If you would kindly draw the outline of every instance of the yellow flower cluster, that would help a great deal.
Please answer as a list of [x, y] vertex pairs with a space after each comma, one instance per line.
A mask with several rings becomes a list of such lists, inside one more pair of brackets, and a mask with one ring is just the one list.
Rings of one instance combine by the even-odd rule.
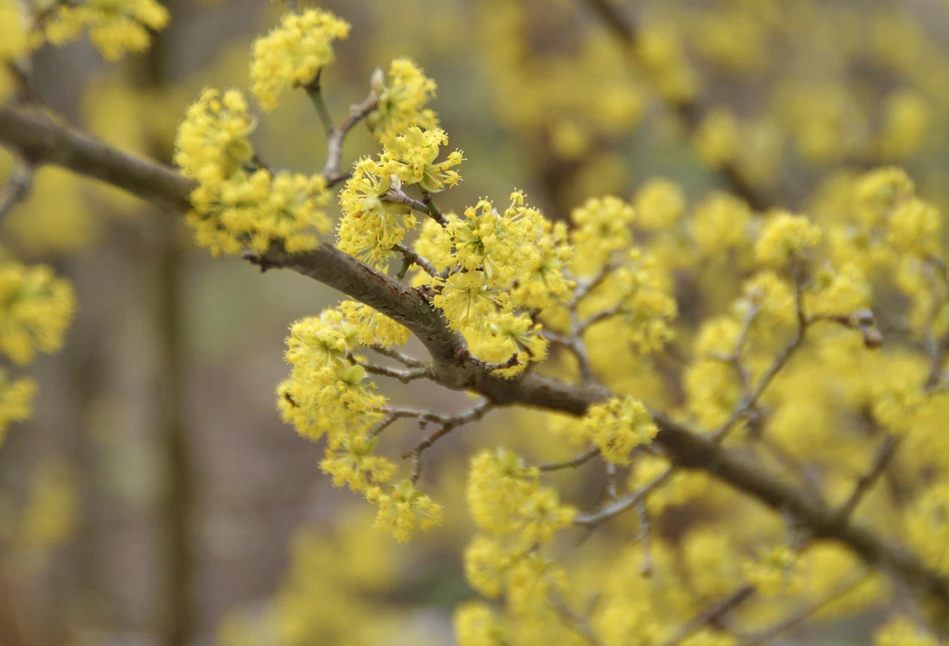
[[909, 618], [899, 616], [893, 618], [875, 631], [873, 645], [878, 646], [940, 646], [940, 641]]
[[65, 332], [74, 314], [76, 307], [73, 289], [66, 281], [56, 278], [50, 268], [44, 265], [29, 267], [16, 263], [6, 263], [0, 266], [0, 342], [0, 350], [19, 366], [32, 362], [37, 352], [52, 353], [62, 346]]
[[105, 58], [111, 61], [119, 60], [126, 52], [142, 52], [149, 46], [149, 30], [160, 30], [167, 25], [169, 18], [167, 10], [155, 0], [84, 0], [76, 3], [68, 2], [56, 3], [50, 15], [43, 21], [41, 38], [34, 44], [38, 44], [44, 39], [54, 45], [60, 45], [76, 39], [84, 29], [88, 30], [90, 40]]
[[460, 151], [451, 152], [444, 161], [436, 162], [441, 146], [447, 144], [447, 137], [442, 130], [423, 130], [414, 126], [403, 134], [390, 140], [377, 161], [367, 157], [359, 160], [340, 197], [344, 215], [338, 226], [338, 248], [378, 268], [386, 269], [394, 246], [401, 243], [407, 231], [417, 228], [417, 221], [410, 206], [396, 199], [404, 195], [403, 186], [417, 185], [423, 190], [433, 193], [455, 185], [461, 178], [453, 168], [463, 160]]
[[791, 258], [798, 258], [808, 250], [817, 246], [820, 241], [820, 229], [811, 223], [805, 216], [780, 212], [773, 215], [767, 220], [755, 246], [755, 256], [758, 262], [766, 266], [783, 267]]
[[667, 179], [657, 178], [649, 181], [640, 188], [635, 197], [633, 204], [636, 214], [636, 224], [649, 231], [659, 231], [672, 228], [684, 214], [686, 206], [685, 197], [681, 189], [674, 183]]
[[412, 128], [434, 129], [438, 123], [435, 113], [424, 106], [435, 96], [436, 83], [424, 75], [423, 71], [410, 59], [400, 58], [392, 61], [384, 84], [379, 93], [377, 108], [366, 118], [370, 128], [383, 143], [388, 142]]
[[497, 598], [503, 593], [509, 609], [515, 615], [531, 614], [549, 609], [551, 591], [562, 588], [565, 582], [563, 571], [541, 553], [539, 548], [551, 542], [558, 531], [572, 524], [577, 510], [561, 503], [556, 491], [540, 485], [538, 470], [525, 464], [515, 453], [499, 448], [496, 452], [484, 451], [472, 458], [467, 487], [467, 498], [469, 510], [481, 534], [475, 536], [465, 551], [465, 575], [472, 587], [487, 598]]
[[650, 443], [654, 439], [658, 432], [650, 414], [642, 403], [628, 396], [623, 398], [614, 398], [602, 403], [591, 406], [583, 419], [583, 425], [591, 443], [599, 449], [604, 459], [616, 464], [629, 464], [631, 451], [639, 446]]
[[488, 362], [503, 363], [514, 357], [517, 364], [499, 370], [499, 374], [509, 376], [523, 371], [528, 363], [542, 360], [546, 355], [546, 341], [540, 334], [540, 327], [524, 310], [542, 311], [568, 300], [573, 287], [566, 273], [569, 255], [565, 225], [552, 225], [537, 209], [525, 206], [522, 192], [513, 192], [509, 207], [500, 214], [491, 202], [484, 200], [465, 210], [463, 218], [450, 214], [444, 228], [433, 221], [427, 221], [414, 248], [416, 252], [429, 259], [440, 275], [428, 278], [436, 292], [434, 304], [443, 311], [451, 327], [464, 333], [472, 353]]
[[[51, 353], [62, 347], [66, 330], [75, 312], [76, 307], [74, 291], [69, 283], [55, 277], [51, 269], [44, 265], [30, 267], [14, 262], [0, 263], [0, 352], [16, 365], [21, 366], [31, 363], [38, 352]], [[27, 420], [32, 413], [32, 402], [36, 389], [35, 381], [28, 378], [11, 379], [5, 370], [0, 370], [0, 445], [10, 423]]]
[[322, 209], [331, 198], [321, 175], [308, 176], [281, 171], [275, 174], [256, 165], [254, 149], [247, 137], [254, 127], [243, 96], [236, 90], [220, 91], [207, 88], [190, 108], [178, 131], [175, 159], [183, 174], [198, 183], [191, 196], [192, 209], [187, 218], [194, 229], [196, 242], [210, 249], [212, 254], [236, 254], [247, 246], [261, 253], [279, 241], [290, 253], [314, 249], [320, 243], [316, 234], [328, 232], [331, 224]]
[[[408, 340], [408, 330], [359, 303], [345, 302], [338, 309], [326, 310], [320, 315], [296, 322], [291, 328], [286, 357], [292, 366], [290, 377], [278, 387], [278, 405], [285, 421], [294, 425], [299, 434], [314, 440], [327, 436], [327, 446], [321, 469], [332, 477], [333, 486], [345, 486], [362, 495], [379, 509], [375, 527], [388, 531], [402, 543], [410, 538], [416, 525], [425, 530], [439, 523], [442, 516], [441, 507], [424, 494], [418, 492], [409, 480], [389, 485], [398, 468], [389, 459], [376, 455], [377, 439], [372, 427], [382, 419], [386, 399], [376, 393], [374, 383], [365, 381], [367, 374], [357, 354], [360, 346], [401, 344]], [[378, 321], [372, 328], [365, 324], [372, 319]]]
[[803, 583], [801, 576], [796, 570], [798, 555], [786, 545], [781, 545], [762, 552], [757, 559], [746, 561], [743, 568], [747, 582], [754, 587], [758, 593], [766, 597], [795, 592], [799, 590]]
[[263, 109], [272, 110], [277, 106], [279, 95], [287, 87], [293, 88], [307, 85], [312, 82], [320, 71], [334, 61], [333, 41], [348, 37], [350, 25], [330, 12], [319, 9], [307, 9], [300, 13], [289, 13], [284, 15], [279, 26], [254, 43], [251, 71], [252, 91]]

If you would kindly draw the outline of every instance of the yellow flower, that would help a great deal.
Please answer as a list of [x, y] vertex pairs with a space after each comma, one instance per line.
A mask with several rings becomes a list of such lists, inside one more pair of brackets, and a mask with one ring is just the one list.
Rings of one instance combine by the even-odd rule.
[[592, 443], [599, 448], [604, 458], [612, 463], [625, 464], [630, 463], [630, 453], [635, 447], [649, 443], [657, 436], [658, 430], [644, 405], [631, 397], [627, 396], [623, 398], [613, 398], [603, 403], [591, 406], [583, 419], [583, 424]]
[[454, 614], [454, 624], [456, 636], [459, 646], [501, 646], [507, 642], [504, 631], [499, 624], [498, 619], [489, 607], [481, 602], [472, 601], [464, 603], [456, 608]]
[[424, 531], [441, 523], [443, 512], [442, 507], [433, 501], [428, 496], [417, 491], [409, 480], [404, 480], [396, 485], [387, 487], [392, 491], [387, 493], [380, 487], [371, 487], [366, 494], [367, 499], [378, 507], [378, 514], [374, 525], [376, 529], [387, 531], [399, 542], [407, 542], [412, 536], [417, 525]]
[[785, 212], [778, 212], [768, 219], [755, 246], [755, 256], [757, 261], [764, 265], [778, 267], [784, 266], [791, 257], [799, 256], [809, 249], [815, 247], [820, 242], [821, 230], [804, 216], [795, 215]]
[[660, 178], [656, 178], [649, 181], [641, 187], [636, 194], [633, 202], [636, 212], [636, 223], [645, 229], [655, 231], [671, 228], [682, 216], [685, 210], [685, 198], [681, 189], [671, 181]]
[[292, 88], [306, 85], [313, 81], [319, 71], [334, 61], [333, 41], [348, 37], [350, 25], [330, 12], [320, 9], [307, 9], [300, 13], [289, 13], [284, 15], [279, 26], [254, 43], [251, 71], [252, 91], [263, 109], [269, 111], [276, 107], [280, 93], [288, 86]]
[[75, 296], [70, 284], [54, 276], [50, 268], [43, 265], [27, 267], [18, 263], [0, 263], [0, 352], [4, 353], [16, 364], [23, 365], [32, 362], [37, 351], [48, 353], [58, 350], [62, 345], [65, 333], [76, 309]]
[[60, 45], [77, 38], [83, 29], [87, 28], [93, 44], [107, 60], [116, 61], [126, 52], [141, 52], [148, 48], [149, 40], [149, 30], [161, 30], [167, 25], [169, 18], [167, 10], [155, 0], [89, 0], [80, 4], [66, 3], [56, 4], [52, 13], [43, 24], [43, 35], [51, 44]]
[[386, 82], [380, 93], [377, 107], [367, 118], [368, 123], [381, 141], [386, 142], [414, 127], [426, 129], [434, 129], [438, 122], [434, 112], [424, 107], [435, 95], [436, 85], [434, 81], [426, 77], [421, 69], [409, 59], [400, 58], [392, 61], [386, 78]]

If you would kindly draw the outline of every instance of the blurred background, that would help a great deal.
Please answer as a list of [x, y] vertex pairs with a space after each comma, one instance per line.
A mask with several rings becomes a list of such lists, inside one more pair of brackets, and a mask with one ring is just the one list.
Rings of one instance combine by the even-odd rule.
[[[451, 644], [451, 608], [471, 595], [462, 575], [460, 551], [471, 530], [462, 502], [466, 461], [471, 449], [504, 442], [540, 459], [562, 459], [576, 451], [532, 436], [532, 414], [498, 413], [442, 442], [426, 457], [425, 488], [446, 505], [446, 524], [404, 547], [371, 530], [368, 506], [345, 491], [334, 491], [317, 467], [324, 449], [297, 436], [276, 413], [274, 389], [288, 372], [282, 354], [289, 323], [337, 302], [339, 295], [290, 272], [261, 273], [236, 259], [214, 260], [192, 246], [181, 219], [53, 168], [42, 169], [29, 198], [0, 225], [3, 256], [50, 264], [75, 284], [80, 309], [63, 350], [34, 366], [40, 388], [34, 419], [12, 428], [0, 451], [0, 570], [0, 644], [16, 622], [25, 645]], [[412, 57], [439, 86], [435, 107], [453, 146], [465, 151], [461, 185], [439, 201], [442, 210], [459, 210], [483, 196], [503, 202], [518, 187], [550, 217], [560, 219], [590, 196], [614, 194], [628, 200], [645, 180], [662, 176], [682, 184], [690, 202], [717, 188], [735, 191], [754, 206], [833, 211], [841, 188], [860, 170], [887, 163], [905, 165], [930, 201], [949, 202], [949, 148], [945, 144], [949, 97], [949, 3], [939, 0], [613, 0], [339, 0], [304, 4], [331, 9], [354, 26], [322, 80], [326, 98], [337, 120], [367, 93], [371, 71], [399, 56]], [[285, 5], [254, 0], [175, 0], [167, 4], [173, 18], [149, 52], [109, 66], [87, 42], [39, 50], [33, 60], [39, 95], [58, 115], [122, 148], [169, 161], [176, 124], [203, 86], [248, 88], [249, 45], [254, 37], [275, 25]], [[260, 121], [254, 141], [270, 164], [310, 173], [322, 167], [325, 143], [318, 119], [305, 95], [297, 93]], [[451, 413], [469, 405], [464, 395], [427, 388], [388, 388], [405, 402]], [[686, 323], [726, 301], [735, 290], [725, 287], [706, 302], [687, 292], [678, 294]], [[573, 501], [596, 504], [601, 473], [561, 481]], [[385, 437], [393, 456], [412, 446], [419, 430], [408, 423]], [[345, 162], [377, 151], [361, 128], [346, 141]], [[859, 621], [841, 631], [838, 643], [867, 643]], [[13, 160], [0, 150], [0, 178], [11, 172]]]

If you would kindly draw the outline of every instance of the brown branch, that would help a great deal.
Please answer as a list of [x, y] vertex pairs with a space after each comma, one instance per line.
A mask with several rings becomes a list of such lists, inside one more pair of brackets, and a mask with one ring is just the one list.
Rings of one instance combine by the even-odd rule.
[[[511, 380], [499, 377], [472, 361], [461, 335], [451, 330], [421, 292], [375, 270], [325, 243], [313, 251], [291, 255], [278, 246], [265, 254], [249, 257], [263, 269], [281, 267], [303, 274], [376, 309], [407, 327], [431, 353], [433, 380], [446, 388], [479, 393], [496, 406], [519, 405], [582, 416], [589, 406], [612, 396], [609, 390], [598, 384], [570, 384], [529, 372]], [[665, 415], [653, 413], [659, 432], [654, 442], [663, 449], [676, 468], [700, 469], [776, 511], [789, 513], [808, 528], [814, 538], [833, 540], [847, 547], [867, 563], [890, 573], [908, 587], [949, 609], [949, 579], [925, 567], [916, 556], [838, 514], [833, 509], [766, 470], [741, 453], [723, 447]], [[72, 131], [44, 115], [11, 106], [0, 106], [0, 144], [16, 150], [28, 159], [62, 166], [85, 176], [105, 181], [157, 204], [187, 211], [192, 182], [162, 164], [116, 151], [92, 137]], [[590, 521], [591, 514], [580, 516]]]

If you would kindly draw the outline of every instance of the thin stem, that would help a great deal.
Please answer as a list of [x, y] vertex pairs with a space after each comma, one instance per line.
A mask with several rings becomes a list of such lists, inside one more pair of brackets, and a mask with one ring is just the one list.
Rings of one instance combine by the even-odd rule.
[[635, 492], [608, 504], [596, 511], [577, 515], [573, 523], [580, 526], [595, 526], [626, 511], [645, 499], [649, 494], [668, 480], [673, 474], [673, 469], [669, 468], [659, 476]]
[[335, 127], [328, 131], [327, 142], [327, 154], [326, 161], [322, 170], [322, 174], [330, 187], [348, 178], [349, 174], [341, 173], [340, 169], [344, 140], [349, 131], [377, 107], [379, 97], [372, 92], [362, 103], [351, 106], [349, 114], [340, 125]]
[[432, 202], [427, 203], [410, 197], [400, 190], [393, 189], [382, 198], [384, 201], [401, 204], [408, 206], [413, 210], [426, 215], [431, 218], [443, 227], [448, 227], [448, 220]]
[[393, 246], [393, 250], [399, 252], [403, 257], [403, 265], [397, 277], [403, 279], [409, 267], [414, 264], [421, 268], [432, 277], [438, 276], [438, 272], [430, 261], [402, 244], [398, 243]]
[[374, 344], [367, 347], [373, 351], [381, 355], [397, 361], [407, 367], [416, 368], [428, 366], [429, 364], [423, 361], [417, 359], [390, 347]]
[[706, 625], [721, 623], [725, 616], [735, 608], [751, 598], [756, 592], [754, 587], [749, 584], [744, 584], [723, 600], [713, 605], [690, 621], [669, 641], [665, 642], [664, 646], [676, 646]]
[[542, 472], [552, 472], [580, 466], [600, 454], [599, 448], [592, 448], [568, 460], [562, 462], [548, 463], [544, 463], [537, 465], [538, 470]]
[[328, 138], [333, 133], [334, 127], [331, 115], [330, 115], [322, 92], [321, 81], [322, 69], [317, 72], [313, 81], [306, 86], [306, 92], [317, 112], [325, 132]]
[[860, 477], [848, 499], [839, 508], [838, 513], [841, 518], [846, 518], [853, 514], [856, 508], [871, 490], [890, 465], [901, 442], [901, 436], [888, 435], [879, 448], [869, 470]]
[[850, 580], [826, 597], [791, 615], [774, 625], [761, 631], [745, 637], [739, 642], [739, 646], [754, 646], [767, 643], [809, 618], [832, 603], [840, 599], [849, 593], [868, 578], [869, 573], [862, 573], [861, 575]]
[[432, 421], [440, 424], [441, 428], [427, 437], [410, 451], [402, 455], [402, 459], [413, 459], [413, 470], [410, 478], [413, 483], [417, 482], [422, 469], [421, 454], [447, 434], [459, 427], [481, 419], [494, 407], [494, 403], [489, 400], [485, 400], [471, 409], [450, 417], [438, 416], [434, 418], [423, 413], [419, 416], [420, 426], [424, 427], [426, 421]]
[[30, 163], [17, 164], [11, 173], [6, 183], [0, 192], [0, 221], [3, 221], [15, 206], [27, 198], [32, 187], [35, 174], [35, 167]]

